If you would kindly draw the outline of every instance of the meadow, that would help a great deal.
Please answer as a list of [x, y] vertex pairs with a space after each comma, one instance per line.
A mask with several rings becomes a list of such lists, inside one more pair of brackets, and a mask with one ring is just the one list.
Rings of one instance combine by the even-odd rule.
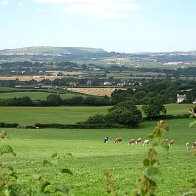
[[35, 123], [50, 123], [69, 124], [73, 124], [77, 122], [86, 120], [89, 116], [98, 113], [106, 113], [108, 107], [77, 107], [73, 106], [75, 107], [0, 107], [0, 122], [13, 123], [17, 122], [18, 124], [27, 125], [31, 125]]
[[[76, 106], [66, 106], [61, 107], [0, 107], [0, 122], [11, 123], [17, 123], [23, 125], [31, 125], [35, 123], [50, 123], [69, 124], [73, 124], [77, 122], [86, 120], [90, 115], [93, 115], [99, 113], [99, 114], [103, 114], [107, 113], [109, 106], [96, 107]], [[176, 115], [180, 115], [187, 114], [190, 108], [191, 108], [195, 105], [191, 104], [168, 104], [167, 106], [166, 104], [167, 114]], [[143, 106], [138, 106], [139, 110]]]
[[[103, 173], [103, 169], [107, 168], [113, 176], [115, 185], [119, 187], [118, 191], [119, 195], [125, 195], [125, 192], [129, 192], [134, 186], [141, 173], [142, 162], [149, 147], [144, 147], [140, 144], [136, 145], [127, 145], [128, 139], [142, 137], [144, 140], [156, 125], [156, 121], [142, 123], [139, 129], [92, 129], [88, 130], [82, 129], [61, 130], [55, 129], [41, 129], [37, 130], [25, 129], [6, 129], [10, 138], [2, 142], [12, 145], [17, 155], [16, 157], [7, 154], [4, 158], [7, 164], [11, 164], [19, 175], [18, 181], [23, 187], [28, 186], [28, 187], [35, 186], [36, 182], [33, 178], [34, 174], [38, 174], [44, 176], [49, 180], [55, 178], [55, 182], [59, 184], [66, 184], [70, 191], [71, 195], [108, 195], [106, 191], [106, 179]], [[196, 136], [195, 127], [190, 128], [188, 124], [194, 120], [191, 119], [180, 119], [176, 120], [167, 120], [170, 130], [168, 133], [164, 133], [163, 138], [175, 139], [175, 145], [171, 147], [168, 154], [160, 148], [158, 151], [163, 179], [159, 184], [159, 188], [155, 195], [163, 195], [170, 196], [177, 195], [181, 189], [189, 190], [191, 186], [187, 180], [194, 178], [196, 173], [196, 161], [195, 157], [191, 156], [191, 150], [185, 150], [185, 142], [193, 142]], [[63, 154], [71, 153], [73, 157], [67, 156], [59, 162], [59, 167], [64, 167], [68, 168], [73, 172], [73, 176], [66, 174], [62, 174], [56, 179], [54, 173], [55, 168], [47, 167], [43, 167], [42, 162], [45, 158], [50, 160], [51, 154], [56, 152]], [[123, 137], [123, 142], [119, 144], [113, 144], [114, 140], [118, 136]], [[104, 145], [103, 140], [104, 136], [109, 136], [109, 143]]]
[[[30, 187], [35, 188], [39, 182], [33, 177], [38, 174], [50, 181], [51, 180], [58, 184], [65, 184], [69, 189], [71, 195], [82, 196], [88, 196], [97, 195], [103, 196], [108, 195], [106, 188], [107, 182], [103, 170], [108, 169], [113, 177], [113, 181], [118, 189], [118, 195], [124, 195], [132, 190], [141, 173], [142, 162], [150, 146], [145, 147], [141, 144], [135, 145], [127, 145], [128, 139], [137, 138], [147, 139], [149, 133], [153, 130], [156, 125], [157, 121], [144, 121], [138, 129], [1, 129], [7, 131], [9, 138], [0, 142], [11, 145], [16, 153], [16, 157], [10, 155], [6, 155], [1, 158], [7, 165], [12, 165], [18, 176], [17, 182], [23, 187]], [[191, 143], [195, 141], [196, 137], [195, 127], [189, 127], [189, 123], [194, 119], [181, 119], [165, 120], [169, 127], [169, 132], [163, 133], [163, 137], [176, 140], [174, 146], [170, 148], [168, 153], [162, 149], [158, 148], [158, 153], [163, 180], [160, 182], [156, 195], [163, 196], [169, 196], [178, 195], [180, 190], [190, 190], [191, 184], [187, 181], [195, 177], [196, 173], [196, 161], [195, 157], [191, 155], [191, 149], [186, 150], [185, 143], [187, 142]], [[103, 114], [107, 112], [108, 107], [0, 107], [0, 116], [1, 122], [8, 122], [17, 123], [25, 125], [31, 125], [34, 123], [56, 123], [69, 124], [85, 120], [92, 114], [101, 113]], [[73, 175], [63, 174], [56, 176], [57, 167], [43, 166], [43, 159], [51, 160], [51, 155], [56, 152], [66, 157], [59, 159], [58, 168], [69, 168], [73, 173]], [[173, 115], [186, 114], [193, 104], [168, 104], [166, 106], [168, 113]], [[119, 136], [123, 138], [122, 144], [114, 144], [114, 139]], [[109, 143], [105, 144], [102, 142], [105, 136], [109, 136]], [[65, 156], [70, 152], [72, 156]]]

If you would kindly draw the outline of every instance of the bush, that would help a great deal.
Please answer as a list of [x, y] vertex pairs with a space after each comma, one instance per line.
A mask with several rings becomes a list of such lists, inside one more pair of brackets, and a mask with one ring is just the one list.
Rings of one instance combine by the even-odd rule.
[[8, 123], [0, 122], [0, 128], [16, 128], [20, 125], [17, 123]]

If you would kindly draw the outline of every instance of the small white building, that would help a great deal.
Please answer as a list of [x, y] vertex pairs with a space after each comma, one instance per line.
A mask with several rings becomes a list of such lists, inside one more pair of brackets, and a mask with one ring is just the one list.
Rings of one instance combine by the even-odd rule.
[[182, 94], [184, 95], [177, 94], [177, 103], [181, 103], [187, 100], [187, 98], [186, 94]]
[[111, 82], [104, 82], [104, 86], [109, 85], [111, 85]]
[[196, 98], [193, 102], [193, 104], [196, 104]]

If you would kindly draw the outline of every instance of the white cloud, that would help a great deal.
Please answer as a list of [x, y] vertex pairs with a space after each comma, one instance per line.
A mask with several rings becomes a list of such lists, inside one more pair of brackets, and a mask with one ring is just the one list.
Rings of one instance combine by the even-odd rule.
[[73, 14], [92, 15], [97, 18], [100, 19], [111, 19], [124, 18], [128, 17], [131, 11], [141, 9], [141, 7], [139, 4], [132, 0], [82, 0], [33, 0], [34, 2], [43, 3], [58, 4], [62, 4], [64, 7], [63, 12], [66, 13]]
[[19, 2], [16, 4], [17, 10], [22, 10], [23, 8], [23, 3], [21, 2]]
[[9, 3], [9, 1], [7, 0], [0, 0], [0, 5], [8, 5]]

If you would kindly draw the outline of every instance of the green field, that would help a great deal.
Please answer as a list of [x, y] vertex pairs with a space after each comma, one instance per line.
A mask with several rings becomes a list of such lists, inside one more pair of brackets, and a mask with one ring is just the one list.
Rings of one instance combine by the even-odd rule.
[[[127, 145], [128, 139], [137, 138], [147, 139], [149, 134], [156, 125], [157, 121], [147, 121], [142, 123], [138, 129], [56, 129], [2, 129], [8, 132], [9, 138], [0, 142], [9, 144], [13, 147], [17, 155], [16, 157], [9, 155], [5, 155], [2, 160], [8, 165], [12, 165], [19, 177], [17, 182], [24, 187], [34, 187], [39, 183], [33, 179], [34, 174], [38, 174], [43, 176], [49, 181], [54, 178], [54, 169], [48, 166], [43, 167], [42, 162], [45, 158], [50, 160], [51, 155], [56, 152], [63, 154], [71, 153], [73, 157], [66, 157], [59, 162], [58, 167], [63, 168], [68, 168], [73, 172], [73, 176], [66, 174], [62, 174], [54, 179], [57, 184], [65, 184], [69, 187], [71, 195], [92, 196], [104, 196], [108, 195], [106, 191], [106, 179], [103, 173], [103, 169], [107, 168], [114, 177], [114, 182], [119, 188], [119, 195], [123, 195], [131, 190], [139, 177], [141, 173], [142, 162], [149, 147], [145, 147], [140, 144], [136, 145]], [[194, 178], [196, 173], [196, 159], [191, 154], [191, 149], [185, 150], [185, 142], [191, 143], [195, 141], [196, 137], [195, 127], [189, 127], [189, 123], [194, 119], [183, 119], [167, 120], [169, 127], [169, 132], [163, 134], [163, 138], [175, 139], [175, 145], [171, 147], [168, 154], [163, 149], [158, 149], [163, 181], [159, 183], [159, 187], [156, 195], [165, 196], [170, 196], [177, 195], [181, 189], [189, 190], [191, 186], [188, 180]], [[0, 107], [0, 122], [7, 122], [18, 123], [24, 125], [31, 125], [35, 123], [60, 123], [65, 124], [74, 123], [87, 119], [89, 115], [99, 113], [103, 114], [107, 112], [108, 107]], [[167, 107], [168, 114], [186, 114], [193, 104], [170, 104], [165, 107]], [[122, 144], [114, 144], [114, 139], [119, 136], [123, 138]], [[103, 140], [104, 136], [109, 136], [109, 143], [104, 145]]]
[[[52, 93], [44, 92], [9, 92], [5, 93], [0, 93], [0, 99], [7, 99], [16, 97], [17, 98], [21, 98], [25, 96], [27, 96], [31, 98], [33, 100], [46, 100], [47, 96], [51, 94]], [[76, 93], [66, 93], [64, 94], [60, 94], [60, 97], [63, 99], [67, 99], [71, 98], [75, 96], [83, 96], [84, 98], [84, 95], [76, 95]]]
[[[60, 167], [68, 167], [73, 173], [73, 177], [66, 174], [55, 180], [59, 184], [64, 183], [69, 187], [72, 195], [108, 195], [106, 192], [106, 181], [102, 170], [105, 168], [109, 169], [113, 176], [115, 184], [119, 186], [119, 195], [125, 195], [125, 192], [132, 189], [141, 172], [142, 161], [149, 147], [144, 147], [141, 145], [127, 145], [128, 139], [141, 137], [145, 140], [157, 122], [144, 122], [139, 129], [108, 129], [92, 130], [75, 129], [71, 130], [43, 129], [38, 130], [20, 129], [7, 129], [10, 138], [6, 141], [15, 149], [17, 156], [6, 155], [5, 159], [7, 164], [11, 164], [20, 175], [18, 182], [24, 186], [28, 182], [28, 186], [32, 186], [32, 174], [46, 175], [47, 180], [54, 178], [54, 174], [52, 168], [42, 166], [42, 160], [50, 157], [53, 152], [65, 153], [72, 153], [73, 157], [68, 157], [62, 160], [59, 164]], [[170, 149], [169, 154], [159, 149], [159, 155], [163, 180], [159, 185], [157, 195], [165, 195], [170, 196], [177, 195], [181, 188], [189, 189], [190, 185], [187, 180], [195, 177], [196, 171], [196, 158], [191, 156], [191, 150], [185, 150], [185, 142], [193, 142], [196, 136], [195, 127], [189, 128], [189, 123], [193, 120], [189, 119], [171, 120], [166, 121], [169, 125], [170, 129], [169, 133], [166, 133], [162, 136], [175, 140], [175, 145]], [[118, 136], [122, 136], [123, 140], [122, 144], [113, 144], [114, 139]], [[106, 135], [110, 137], [109, 144], [103, 144], [103, 139]]]
[[86, 120], [89, 116], [98, 113], [106, 113], [108, 107], [0, 107], [0, 122], [12, 123], [16, 123], [24, 125], [31, 125], [35, 123], [53, 123], [68, 124], [72, 124], [77, 122]]
[[[0, 122], [12, 123], [16, 123], [24, 125], [31, 125], [35, 123], [53, 123], [68, 124], [72, 124], [77, 122], [86, 120], [89, 116], [98, 113], [102, 114], [107, 113], [107, 109], [110, 108], [106, 106], [102, 107], [85, 107], [83, 106], [79, 107], [71, 106], [73, 107], [66, 106], [68, 107], [0, 107]], [[166, 106], [167, 110], [167, 114], [178, 115], [188, 114], [189, 109], [193, 107], [193, 104], [169, 104], [167, 105]], [[138, 107], [141, 109], [141, 106]]]

